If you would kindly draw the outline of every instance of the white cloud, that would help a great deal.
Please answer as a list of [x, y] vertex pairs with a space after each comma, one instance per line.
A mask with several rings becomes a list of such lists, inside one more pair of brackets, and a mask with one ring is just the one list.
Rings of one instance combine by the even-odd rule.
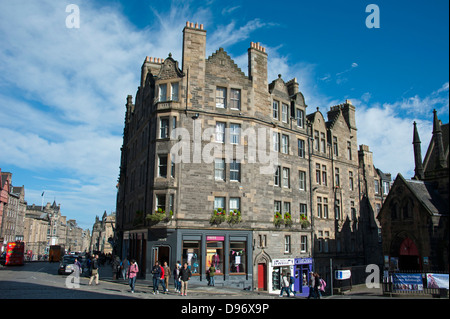
[[[213, 16], [207, 7], [192, 8], [189, 1], [171, 2], [166, 13], [151, 8], [156, 20], [143, 30], [138, 30], [122, 14], [119, 7], [109, 6], [99, 7], [89, 2], [80, 3], [80, 28], [68, 29], [65, 24], [67, 14], [66, 3], [45, 0], [37, 2], [14, 1], [0, 3], [0, 107], [2, 118], [0, 149], [0, 164], [24, 169], [34, 175], [35, 186], [25, 185], [26, 201], [40, 205], [42, 189], [46, 189], [45, 198], [51, 201], [55, 198], [69, 218], [76, 217], [80, 224], [91, 225], [96, 215], [115, 210], [116, 191], [115, 187], [119, 170], [126, 96], [135, 93], [139, 84], [140, 68], [146, 56], [165, 58], [170, 51], [181, 64], [182, 30], [186, 21], [197, 21], [212, 29], [208, 34], [208, 47], [230, 46], [248, 38], [252, 32], [267, 25], [256, 19], [240, 25], [234, 21], [213, 30]], [[64, 172], [59, 178], [51, 177], [54, 172]], [[232, 7], [228, 12], [235, 12], [239, 9]]]
[[422, 158], [424, 157], [432, 136], [433, 115], [432, 110], [436, 107], [440, 119], [445, 123], [448, 115], [448, 96], [441, 95], [449, 90], [446, 82], [441, 88], [422, 98], [416, 95], [393, 102], [375, 103], [367, 104], [371, 93], [366, 93], [359, 99], [351, 98], [352, 103], [356, 106], [356, 113], [358, 132], [358, 144], [367, 144], [373, 153], [374, 165], [384, 171], [392, 174], [394, 178], [399, 172], [406, 178], [411, 178], [414, 174], [414, 159], [412, 142], [413, 136], [413, 121], [417, 122], [418, 130], [421, 140]]

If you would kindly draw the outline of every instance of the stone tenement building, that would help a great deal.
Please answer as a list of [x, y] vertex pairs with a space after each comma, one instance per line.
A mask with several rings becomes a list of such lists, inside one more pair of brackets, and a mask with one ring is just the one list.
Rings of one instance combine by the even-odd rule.
[[92, 228], [92, 234], [90, 239], [89, 250], [91, 252], [98, 252], [102, 253], [107, 254], [115, 252], [114, 247], [115, 234], [114, 233], [115, 229], [116, 217], [115, 213], [112, 213], [108, 216], [105, 210], [101, 219], [96, 215], [95, 221]]
[[[326, 278], [329, 274], [329, 259], [333, 258], [337, 265], [345, 266], [370, 263], [364, 252], [365, 246], [380, 250], [379, 233], [374, 214], [376, 207], [375, 180], [381, 183], [381, 176], [372, 164], [372, 154], [366, 145], [358, 149], [354, 106], [349, 101], [330, 108], [325, 117], [318, 109], [308, 116], [304, 97], [295, 78], [285, 82], [280, 76], [269, 84], [267, 77], [268, 55], [260, 44], [252, 42], [248, 50], [248, 75], [244, 73], [221, 47], [206, 59], [206, 32], [202, 25], [188, 23], [183, 31], [182, 69], [170, 53], [166, 59], [146, 57], [141, 69], [141, 79], [134, 102], [132, 95], [127, 97], [124, 132], [117, 200], [117, 231], [121, 255], [136, 258], [144, 277], [149, 275], [155, 261], [167, 261], [172, 268], [176, 261], [189, 263], [195, 281], [205, 281], [208, 267], [215, 264], [217, 270], [216, 285], [247, 287], [274, 292], [279, 291], [280, 273], [290, 271], [296, 274], [295, 290], [303, 293], [313, 265]], [[374, 240], [370, 245], [363, 237], [363, 233]]]

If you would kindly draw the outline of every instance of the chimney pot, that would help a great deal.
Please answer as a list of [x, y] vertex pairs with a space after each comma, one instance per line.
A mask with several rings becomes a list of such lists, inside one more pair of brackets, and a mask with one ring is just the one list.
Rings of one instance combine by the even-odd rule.
[[203, 30], [204, 27], [203, 24], [200, 24], [200, 30]]

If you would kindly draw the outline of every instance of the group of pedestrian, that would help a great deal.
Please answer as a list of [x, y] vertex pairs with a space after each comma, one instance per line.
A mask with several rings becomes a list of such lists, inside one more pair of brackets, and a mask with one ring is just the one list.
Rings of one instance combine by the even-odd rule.
[[[309, 288], [309, 294], [307, 298], [309, 299], [313, 298], [314, 299], [320, 299], [324, 290], [325, 292], [326, 283], [317, 272], [311, 272], [310, 277]], [[295, 297], [295, 293], [293, 287], [295, 280], [293, 276], [292, 277], [290, 273], [286, 273], [281, 276], [281, 286], [280, 297], [282, 297], [284, 292], [286, 292], [288, 298], [291, 292]]]
[[[166, 261], [162, 267], [158, 261], [156, 261], [152, 269], [153, 281], [153, 294], [159, 294], [159, 285], [161, 284], [164, 295], [168, 292], [169, 281], [171, 274], [170, 268]], [[178, 260], [173, 271], [175, 292], [179, 293], [184, 296], [187, 296], [187, 292], [188, 282], [192, 275], [187, 263], [186, 262], [182, 268]]]

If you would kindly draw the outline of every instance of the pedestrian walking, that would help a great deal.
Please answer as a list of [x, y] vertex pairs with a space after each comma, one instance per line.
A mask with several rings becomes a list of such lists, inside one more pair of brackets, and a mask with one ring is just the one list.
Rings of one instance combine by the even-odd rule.
[[130, 265], [130, 263], [126, 256], [120, 264], [120, 266], [122, 273], [123, 279], [125, 280], [127, 279], [128, 269]]
[[182, 290], [181, 289], [180, 272], [181, 266], [179, 261], [177, 261], [173, 273], [174, 282], [175, 292], [179, 292], [178, 293]]
[[210, 285], [211, 286], [215, 286], [215, 276], [216, 270], [214, 266], [215, 265], [211, 265], [209, 269]]
[[315, 280], [314, 287], [315, 299], [320, 299], [321, 297], [321, 291], [320, 293], [321, 284], [320, 279], [321, 279], [319, 274], [317, 273], [315, 273]]
[[79, 263], [77, 256], [74, 261], [75, 268], [75, 272], [81, 273], [79, 272], [81, 272], [81, 268], [82, 268], [80, 261]]
[[187, 263], [185, 262], [183, 267], [180, 272], [181, 286], [181, 295], [187, 296], [188, 281], [192, 275]]
[[131, 293], [134, 293], [135, 286], [137, 275], [137, 274], [139, 271], [138, 265], [134, 259], [131, 260], [131, 264], [128, 268], [128, 272], [129, 284], [131, 288]]
[[314, 289], [315, 285], [315, 277], [313, 272], [310, 273], [309, 290], [309, 294], [307, 298], [308, 299], [314, 298], [315, 300], [315, 293]]
[[119, 256], [115, 256], [115, 258], [114, 258], [111, 266], [112, 268], [113, 279], [119, 279], [120, 273], [120, 266], [121, 262]]
[[163, 289], [163, 294], [166, 294], [165, 276], [165, 271], [163, 266], [161, 264], [160, 266], [161, 270], [160, 281], [159, 281]]
[[294, 286], [295, 280], [293, 275], [292, 277], [290, 273], [287, 273], [287, 277], [289, 281], [289, 288], [288, 288], [290, 293], [292, 293], [295, 298], [295, 293], [296, 293], [294, 289]]
[[166, 292], [168, 292], [169, 282], [171, 272], [170, 267], [169, 267], [167, 262], [165, 260], [164, 265], [164, 278], [166, 290]]
[[100, 256], [96, 255], [95, 256], [91, 262], [90, 267], [91, 265], [91, 272], [90, 276], [89, 285], [92, 285], [92, 282], [95, 277], [95, 282], [97, 286], [99, 283], [99, 272], [98, 274], [99, 268], [99, 257]]
[[158, 288], [161, 276], [161, 268], [158, 261], [156, 261], [155, 264], [152, 269], [153, 281], [153, 294], [155, 294], [159, 293], [158, 290]]
[[289, 290], [289, 282], [288, 278], [285, 273], [282, 275], [281, 282], [281, 288], [280, 295], [278, 296], [282, 297], [283, 295], [283, 291], [286, 291], [288, 297], [290, 297]]

